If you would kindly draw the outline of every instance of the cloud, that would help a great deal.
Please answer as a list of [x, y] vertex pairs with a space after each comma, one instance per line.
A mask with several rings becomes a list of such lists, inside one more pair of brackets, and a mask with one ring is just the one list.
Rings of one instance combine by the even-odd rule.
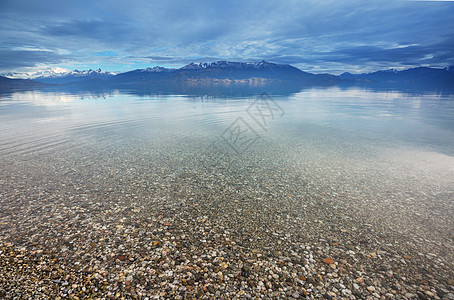
[[[361, 63], [366, 69], [400, 65], [435, 64], [442, 65], [452, 64], [452, 42], [449, 37], [454, 36], [454, 25], [451, 19], [454, 12], [454, 3], [442, 2], [357, 0], [335, 1], [262, 0], [238, 1], [199, 0], [183, 2], [174, 0], [167, 1], [85, 0], [66, 2], [54, 0], [17, 0], [0, 2], [0, 44], [9, 55], [0, 57], [1, 71], [40, 64], [61, 64], [113, 66], [119, 69], [159, 64], [176, 66], [195, 60], [219, 59], [248, 61], [265, 59], [320, 70], [331, 70], [334, 64], [338, 68], [357, 68]], [[37, 50], [29, 53], [21, 52], [20, 47]], [[49, 49], [45, 55], [40, 49]]]
[[82, 38], [107, 40], [108, 41], [113, 39], [114, 37], [121, 38], [130, 31], [127, 24], [118, 23], [114, 23], [99, 21], [82, 21], [76, 20], [74, 21], [57, 23], [48, 25], [42, 28], [43, 35], [62, 37], [77, 37]]
[[400, 46], [392, 48], [386, 48], [375, 46], [366, 46], [348, 47], [322, 54], [319, 59], [325, 61], [360, 64], [366, 64], [370, 62], [381, 63], [390, 63], [396, 65], [410, 65], [427, 64], [454, 63], [454, 51], [452, 51], [453, 41], [451, 40], [447, 40], [443, 42], [433, 45], [420, 45]]
[[31, 67], [35, 66], [39, 64], [47, 64], [52, 65], [61, 63], [68, 59], [68, 57], [54, 53], [49, 51], [23, 50], [16, 50], [4, 49], [0, 48], [0, 69], [7, 70], [12, 70], [16, 68], [25, 67]]

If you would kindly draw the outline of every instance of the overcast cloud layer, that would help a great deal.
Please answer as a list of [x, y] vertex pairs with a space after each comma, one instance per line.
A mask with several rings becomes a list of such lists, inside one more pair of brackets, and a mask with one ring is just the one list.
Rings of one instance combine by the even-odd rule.
[[0, 72], [31, 70], [46, 67], [63, 67], [73, 69], [101, 68], [112, 71], [119, 71], [158, 65], [172, 67], [178, 67], [193, 61], [211, 61], [218, 60], [251, 61], [266, 60], [278, 63], [287, 63], [312, 72], [368, 71], [387, 68], [406, 68], [420, 65], [438, 67], [454, 65], [454, 1], [377, 1], [373, 0], [317, 1], [160, 1], [137, 1], [83, 0], [73, 1], [51, 0], [0, 0]]

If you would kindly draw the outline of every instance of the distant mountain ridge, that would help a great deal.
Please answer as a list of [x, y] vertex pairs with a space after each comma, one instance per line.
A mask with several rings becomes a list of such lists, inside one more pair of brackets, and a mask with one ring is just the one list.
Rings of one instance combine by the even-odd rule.
[[[327, 74], [315, 74], [303, 71], [290, 65], [273, 63], [265, 61], [251, 63], [245, 62], [215, 61], [210, 63], [200, 62], [193, 62], [180, 68], [166, 68], [158, 66], [144, 69], [138, 69], [116, 74], [99, 69], [83, 71], [76, 70], [70, 71], [65, 69], [49, 70], [35, 73], [33, 81], [42, 84], [73, 85], [72, 86], [82, 85], [111, 87], [128, 85], [156, 86], [161, 85], [171, 89], [172, 86], [184, 84], [194, 86], [212, 84], [236, 84], [257, 85], [275, 84], [281, 85], [290, 84], [295, 88], [299, 86], [318, 85], [340, 85], [344, 84], [357, 85], [375, 85], [396, 87], [403, 85], [416, 88], [423, 86], [438, 88], [447, 88], [454, 89], [454, 66], [442, 69], [423, 67], [409, 69], [400, 71], [394, 70], [388, 70], [359, 74], [344, 73], [338, 76]], [[0, 85], [23, 85], [18, 81], [11, 82], [6, 80], [1, 80]], [[33, 86], [40, 86], [31, 84], [31, 81], [26, 81]]]
[[256, 63], [252, 63], [221, 61], [209, 63], [194, 62], [177, 69], [168, 69], [159, 67], [135, 70], [119, 74], [112, 78], [112, 82], [121, 83], [167, 82], [190, 83], [240, 83], [280, 81], [285, 81], [313, 83], [319, 83], [338, 82], [339, 78], [335, 76], [327, 74], [314, 74], [302, 71], [290, 65], [276, 64], [264, 61]]
[[396, 70], [383, 70], [369, 73], [353, 74], [347, 72], [340, 75], [339, 78], [346, 80], [354, 81], [362, 83], [377, 83], [400, 84], [419, 84], [435, 86], [447, 86], [454, 87], [454, 67], [451, 66], [443, 69], [424, 67], [418, 67], [400, 71]]
[[0, 74], [1, 75], [13, 79], [30, 79], [43, 81], [50, 80], [59, 80], [65, 81], [65, 79], [73, 79], [89, 77], [107, 77], [114, 76], [115, 73], [104, 71], [100, 69], [94, 70], [90, 69], [81, 71], [76, 69], [74, 70], [70, 70], [62, 68], [48, 68], [35, 72], [24, 72], [20, 73], [16, 72], [11, 72], [4, 74]]
[[11, 89], [12, 88], [18, 88], [22, 89], [27, 88], [42, 87], [47, 85], [33, 80], [27, 79], [13, 79], [2, 76], [0, 76], [0, 90], [7, 88]]
[[100, 69], [94, 70], [91, 69], [87, 70], [78, 71], [77, 69], [72, 71], [53, 74], [47, 75], [41, 75], [37, 77], [33, 78], [33, 80], [44, 83], [51, 84], [63, 84], [73, 82], [82, 81], [88, 79], [100, 79], [105, 80], [115, 76], [115, 73], [104, 71]]

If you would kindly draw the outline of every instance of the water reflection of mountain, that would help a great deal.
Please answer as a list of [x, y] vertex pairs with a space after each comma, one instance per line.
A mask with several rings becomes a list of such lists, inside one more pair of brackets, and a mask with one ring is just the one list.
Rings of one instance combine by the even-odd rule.
[[209, 96], [222, 98], [231, 97], [244, 97], [256, 95], [265, 92], [273, 95], [288, 96], [297, 93], [303, 89], [316, 86], [325, 87], [331, 85], [303, 85], [293, 82], [268, 82], [260, 83], [256, 82], [248, 83], [243, 83], [225, 82], [198, 84], [187, 82], [183, 83], [171, 83], [149, 84], [119, 84], [113, 85], [107, 84], [103, 85], [95, 84], [84, 84], [57, 86], [48, 86], [42, 90], [58, 91], [74, 93], [88, 92], [94, 94], [110, 93], [116, 91], [141, 97], [155, 95], [174, 95], [197, 96]]
[[343, 81], [340, 85], [336, 85], [343, 89], [352, 89], [350, 88], [369, 90], [367, 91], [376, 92], [395, 91], [410, 95], [438, 94], [441, 95], [454, 95], [454, 86], [435, 86], [431, 84], [419, 84], [404, 82], [365, 82]]
[[311, 88], [338, 87], [343, 90], [346, 89], [360, 89], [373, 92], [399, 92], [410, 95], [423, 95], [427, 94], [450, 95], [454, 95], [454, 88], [435, 88], [431, 86], [404, 84], [398, 84], [346, 82], [336, 84], [332, 83], [317, 84], [309, 83], [304, 84], [299, 82], [271, 82], [230, 82], [190, 83], [192, 82], [178, 83], [140, 84], [100, 84], [96, 82], [92, 83], [57, 85], [49, 85], [45, 86], [41, 85], [6, 87], [0, 88], [0, 97], [5, 98], [17, 91], [35, 90], [68, 93], [78, 95], [82, 94], [98, 96], [107, 95], [118, 92], [143, 97], [159, 95], [182, 95], [192, 97], [204, 96], [221, 98], [254, 96], [265, 92], [271, 95], [282, 96], [289, 96]]

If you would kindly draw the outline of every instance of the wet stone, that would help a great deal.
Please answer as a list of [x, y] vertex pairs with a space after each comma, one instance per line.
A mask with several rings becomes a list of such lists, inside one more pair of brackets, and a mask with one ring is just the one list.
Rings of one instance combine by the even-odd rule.
[[[263, 145], [244, 154], [244, 160], [232, 163], [233, 168], [200, 156], [206, 146], [200, 138], [176, 140], [170, 134], [162, 144], [151, 137], [135, 140], [131, 134], [131, 142], [109, 140], [112, 145], [94, 144], [89, 147], [73, 147], [69, 151], [3, 159], [0, 163], [0, 299], [160, 299], [286, 299], [402, 299], [406, 297], [453, 298], [453, 254], [448, 251], [450, 240], [441, 233], [452, 227], [452, 219], [446, 216], [452, 196], [442, 181], [433, 186], [427, 179], [428, 170], [417, 173], [411, 164], [406, 166], [411, 179], [392, 163], [393, 155], [383, 158], [380, 164], [355, 160], [365, 153], [350, 152], [342, 154], [337, 146], [327, 150], [323, 140], [312, 143], [276, 143], [263, 139]], [[434, 201], [444, 204], [445, 210], [434, 209]], [[327, 160], [328, 152], [336, 158]], [[444, 237], [445, 248], [439, 242]]]

